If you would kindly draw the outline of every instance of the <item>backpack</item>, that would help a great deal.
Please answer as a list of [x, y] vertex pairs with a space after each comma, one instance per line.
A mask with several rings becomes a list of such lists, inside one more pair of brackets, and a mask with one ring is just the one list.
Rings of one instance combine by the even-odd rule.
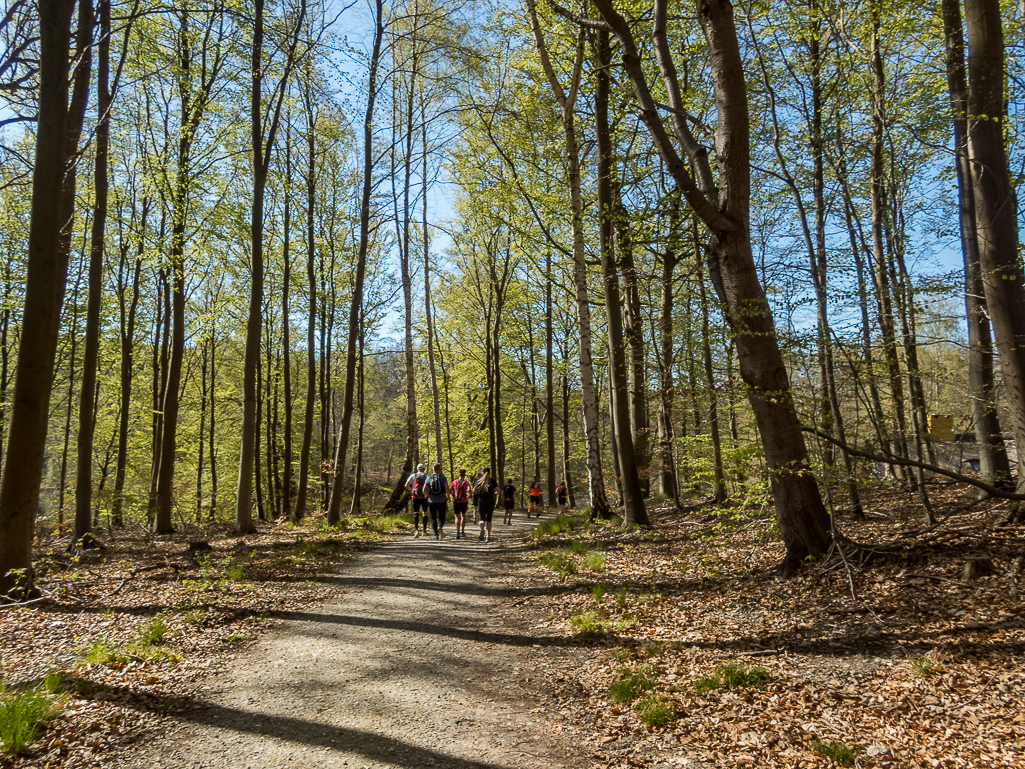
[[567, 495], [567, 490], [566, 486], [561, 485], [556, 488], [556, 494], [559, 499], [564, 499]]
[[467, 501], [467, 492], [470, 486], [468, 481], [456, 479], [452, 485], [454, 501], [461, 503]]
[[424, 473], [418, 473], [414, 475], [413, 491], [413, 495], [420, 498], [424, 493], [425, 486], [427, 481], [427, 475]]
[[440, 475], [438, 474], [431, 474], [428, 490], [430, 495], [440, 495], [445, 493], [444, 484]]

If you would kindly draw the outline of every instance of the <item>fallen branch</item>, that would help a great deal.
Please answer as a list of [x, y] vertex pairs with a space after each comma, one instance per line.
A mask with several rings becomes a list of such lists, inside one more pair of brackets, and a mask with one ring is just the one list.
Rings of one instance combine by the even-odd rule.
[[907, 466], [923, 469], [984, 490], [992, 496], [1012, 500], [1025, 500], [1025, 494], [1007, 491], [984, 482], [938, 466], [916, 460], [900, 458], [893, 455], [884, 455], [864, 450], [854, 448], [814, 428], [802, 425], [801, 430], [815, 435], [822, 439], [827, 441], [855, 456], [886, 464]]

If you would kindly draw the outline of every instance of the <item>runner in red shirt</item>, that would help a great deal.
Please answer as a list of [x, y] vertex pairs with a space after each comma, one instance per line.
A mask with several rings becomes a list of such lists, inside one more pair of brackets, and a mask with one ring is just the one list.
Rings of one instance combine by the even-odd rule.
[[532, 512], [536, 513], [536, 517], [540, 518], [542, 507], [542, 485], [539, 476], [536, 475], [529, 488], [529, 492], [530, 500], [528, 508], [527, 517], [530, 518]]
[[471, 484], [466, 478], [466, 470], [461, 468], [458, 472], [458, 478], [452, 482], [451, 487], [455, 520], [456, 524], [456, 539], [465, 538], [465, 533], [466, 513], [468, 506], [468, 499], [471, 489]]

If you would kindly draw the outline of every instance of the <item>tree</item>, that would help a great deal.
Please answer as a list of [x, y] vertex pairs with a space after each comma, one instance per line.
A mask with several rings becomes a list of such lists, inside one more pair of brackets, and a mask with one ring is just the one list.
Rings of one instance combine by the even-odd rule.
[[[659, 115], [630, 26], [609, 0], [594, 0], [605, 24], [615, 33], [622, 47], [622, 60], [644, 122], [673, 179], [692, 208], [710, 232], [709, 263], [710, 276], [736, 338], [741, 373], [762, 440], [770, 474], [777, 519], [787, 552], [781, 568], [785, 573], [797, 568], [806, 556], [825, 554], [831, 541], [829, 521], [810, 467], [771, 313], [752, 256], [749, 225], [750, 185], [749, 126], [746, 84], [731, 4], [725, 0], [697, 0], [697, 16], [708, 47], [717, 114], [716, 153], [718, 180], [713, 176], [705, 148], [696, 141], [688, 125], [680, 84], [666, 31], [667, 0], [654, 0], [652, 33], [656, 60], [668, 98], [674, 141]], [[690, 163], [689, 171], [676, 147], [682, 147]]]
[[[34, 523], [38, 508], [55, 353], [67, 270], [67, 257], [60, 244], [70, 225], [73, 208], [52, 203], [64, 200], [70, 161], [79, 148], [75, 114], [69, 106], [70, 23], [75, 0], [56, 0], [39, 5], [40, 50], [38, 115], [36, 137], [36, 156], [32, 176], [32, 200], [23, 322], [3, 478], [0, 482], [0, 594], [27, 595], [33, 588], [31, 554]], [[91, 28], [91, 5], [87, 1], [80, 6], [80, 16], [89, 22], [80, 24], [79, 31]], [[68, 152], [71, 137], [75, 141]]]
[[[968, 61], [968, 131], [981, 275], [992, 323], [1012, 430], [1018, 446], [1025, 446], [1025, 312], [1025, 273], [1019, 256], [1015, 196], [1011, 183], [1004, 141], [1004, 45], [999, 2], [995, 0], [966, 0], [965, 11], [969, 50]], [[1025, 522], [1025, 504], [1016, 503], [1009, 516], [1010, 521]], [[1017, 492], [1025, 494], [1025, 474], [1018, 466]]]

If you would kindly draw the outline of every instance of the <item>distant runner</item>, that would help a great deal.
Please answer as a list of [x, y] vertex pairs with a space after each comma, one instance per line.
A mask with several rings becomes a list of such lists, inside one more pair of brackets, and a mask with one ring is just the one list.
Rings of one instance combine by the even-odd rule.
[[468, 506], [468, 497], [471, 491], [471, 484], [466, 478], [466, 470], [460, 468], [458, 472], [459, 477], [451, 483], [451, 487], [457, 539], [465, 538], [466, 513]]
[[[423, 464], [418, 464], [416, 472], [410, 475], [405, 485], [411, 493], [413, 501], [414, 529], [414, 538], [426, 536], [428, 520], [428, 504], [426, 486], [428, 478]], [[423, 528], [422, 535], [419, 525], [421, 510], [423, 515]]]
[[490, 475], [490, 467], [484, 469], [480, 479], [473, 489], [479, 499], [480, 533], [479, 539], [486, 543], [490, 541], [492, 521], [497, 495], [499, 489], [498, 485]]
[[560, 485], [556, 489], [556, 494], [558, 506], [559, 506], [560, 514], [565, 510], [568, 504], [568, 489], [565, 481], [562, 481]]
[[447, 500], [451, 494], [447, 480], [442, 471], [442, 464], [436, 462], [433, 466], [433, 472], [427, 482], [427, 496], [432, 526], [436, 539], [445, 539], [445, 534], [443, 530], [447, 514]]
[[536, 475], [533, 481], [530, 485], [529, 490], [530, 501], [528, 506], [527, 517], [530, 518], [533, 511], [539, 519], [542, 508], [542, 485], [540, 481], [540, 477]]
[[513, 511], [515, 504], [515, 498], [517, 491], [516, 487], [512, 484], [513, 478], [507, 478], [507, 484], [503, 488], [504, 524], [511, 525]]

